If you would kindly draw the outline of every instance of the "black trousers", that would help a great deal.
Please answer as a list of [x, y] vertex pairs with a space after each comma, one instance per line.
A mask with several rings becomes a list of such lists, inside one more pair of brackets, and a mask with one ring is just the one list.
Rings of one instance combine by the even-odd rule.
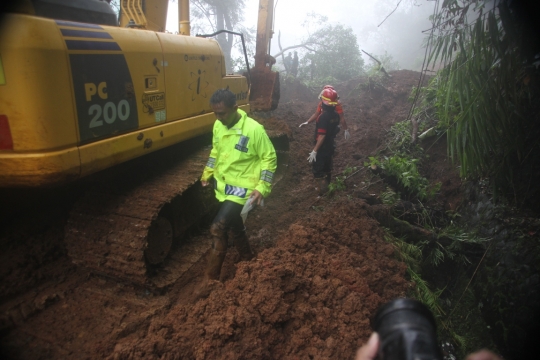
[[321, 151], [317, 154], [316, 161], [312, 165], [312, 171], [315, 178], [322, 178], [326, 177], [330, 179], [333, 166], [333, 151]]
[[213, 244], [213, 248], [218, 251], [224, 251], [227, 249], [228, 239], [227, 235], [230, 231], [233, 235], [241, 234], [245, 229], [240, 213], [243, 207], [244, 206], [231, 201], [226, 200], [221, 203], [220, 208], [212, 223], [210, 230], [212, 234], [216, 239]]

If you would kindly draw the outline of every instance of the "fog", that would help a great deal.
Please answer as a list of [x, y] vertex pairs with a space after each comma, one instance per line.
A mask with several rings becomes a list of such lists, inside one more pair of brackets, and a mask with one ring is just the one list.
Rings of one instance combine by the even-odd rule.
[[[435, 1], [429, 0], [333, 0], [275, 0], [275, 13], [274, 34], [271, 47], [271, 54], [279, 53], [278, 40], [278, 33], [281, 32], [281, 44], [282, 48], [299, 44], [312, 32], [318, 27], [315, 23], [304, 25], [310, 12], [328, 17], [327, 24], [340, 24], [352, 28], [357, 38], [360, 49], [375, 55], [382, 55], [386, 52], [394, 58], [402, 69], [420, 70], [425, 51], [422, 47], [425, 35], [422, 31], [430, 29], [431, 24], [428, 18], [433, 12]], [[256, 29], [257, 15], [259, 0], [245, 0], [244, 23], [246, 27]], [[173, 32], [178, 31], [177, 10], [178, 2], [170, 2], [167, 30]], [[371, 59], [364, 55], [364, 59], [367, 65]]]

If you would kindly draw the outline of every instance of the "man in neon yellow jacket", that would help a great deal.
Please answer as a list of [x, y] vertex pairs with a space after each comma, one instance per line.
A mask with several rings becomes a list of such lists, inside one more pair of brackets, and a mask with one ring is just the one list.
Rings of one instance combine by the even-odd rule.
[[245, 204], [248, 200], [259, 206], [263, 198], [269, 195], [274, 174], [277, 164], [275, 150], [262, 125], [247, 116], [243, 110], [238, 109], [235, 94], [227, 89], [219, 89], [211, 97], [210, 104], [217, 118], [213, 128], [213, 145], [208, 162], [200, 179], [203, 186], [208, 186], [212, 178], [216, 196], [222, 205], [211, 226], [211, 232], [214, 237], [206, 272], [206, 280], [219, 280], [221, 269], [225, 257], [229, 237], [232, 240], [242, 260], [250, 260], [254, 255], [251, 249], [240, 214]]

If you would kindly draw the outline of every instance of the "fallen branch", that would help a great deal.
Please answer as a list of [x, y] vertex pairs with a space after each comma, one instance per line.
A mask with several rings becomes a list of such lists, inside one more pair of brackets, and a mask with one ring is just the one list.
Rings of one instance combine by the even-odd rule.
[[380, 27], [386, 20], [387, 18], [388, 20], [388, 16], [389, 17], [396, 11], [402, 0], [400, 0], [396, 6], [396, 7], [381, 23], [377, 26]]
[[354, 175], [355, 175], [361, 171], [365, 169], [363, 168], [361, 168], [358, 170], [346, 177], [345, 178], [344, 180], [346, 180], [353, 176]]
[[384, 180], [383, 179], [379, 179], [379, 180], [372, 183], [370, 183], [367, 185], [359, 189], [359, 190], [363, 190], [370, 187], [372, 185], [380, 182]]
[[375, 57], [363, 50], [360, 50], [363, 52], [379, 64], [379, 68], [378, 70], [383, 72], [387, 77], [391, 77], [390, 76], [386, 71], [383, 66], [381, 62], [375, 58]]
[[421, 241], [425, 241], [430, 242], [438, 237], [436, 234], [421, 227], [413, 225], [406, 221], [395, 218], [392, 214], [391, 209], [384, 205], [374, 205], [369, 208], [370, 215], [374, 218], [383, 226], [390, 229], [398, 238], [403, 236], [409, 239], [414, 239], [414, 242]]

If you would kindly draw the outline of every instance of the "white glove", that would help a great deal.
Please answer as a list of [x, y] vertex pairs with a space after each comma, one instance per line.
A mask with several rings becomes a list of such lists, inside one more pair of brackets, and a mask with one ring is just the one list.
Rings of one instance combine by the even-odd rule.
[[309, 155], [308, 159], [306, 159], [310, 162], [309, 163], [315, 162], [316, 161], [316, 157], [317, 153], [318, 152], [312, 151]]
[[345, 140], [349, 140], [350, 138], [350, 133], [348, 129], [344, 131], [344, 134]]
[[306, 122], [300, 124], [299, 127], [301, 127], [308, 124], [307, 120]]

